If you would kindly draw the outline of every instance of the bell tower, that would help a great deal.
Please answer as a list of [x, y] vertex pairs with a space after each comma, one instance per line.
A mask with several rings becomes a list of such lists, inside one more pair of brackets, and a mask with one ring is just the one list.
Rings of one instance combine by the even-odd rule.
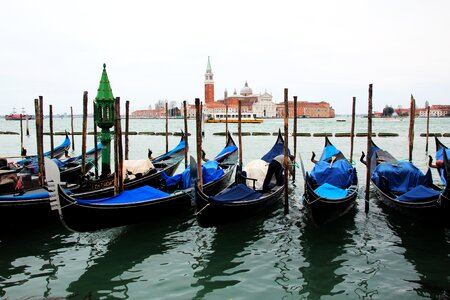
[[207, 67], [205, 75], [205, 104], [212, 103], [214, 102], [214, 84], [213, 75], [210, 62], [210, 58], [208, 55], [208, 60]]

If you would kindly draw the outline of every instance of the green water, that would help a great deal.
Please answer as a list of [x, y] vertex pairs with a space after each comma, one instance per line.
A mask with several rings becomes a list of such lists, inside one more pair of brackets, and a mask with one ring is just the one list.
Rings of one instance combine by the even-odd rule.
[[[71, 298], [80, 300], [90, 295], [92, 299], [373, 299], [448, 299], [450, 295], [450, 231], [403, 217], [383, 208], [372, 195], [369, 213], [365, 214], [362, 192], [357, 206], [350, 214], [333, 223], [318, 227], [309, 219], [301, 203], [303, 180], [297, 174], [297, 181], [290, 187], [290, 213], [285, 217], [281, 204], [262, 215], [216, 228], [200, 228], [191, 212], [147, 223], [89, 233], [72, 233], [59, 224], [44, 226], [35, 225], [27, 232], [12, 232], [0, 242], [0, 297], [7, 299]], [[398, 132], [401, 136], [393, 138], [375, 138], [376, 143], [401, 159], [407, 158], [407, 120], [378, 120], [374, 121], [374, 132]], [[164, 152], [165, 138], [160, 136], [130, 136], [130, 158], [146, 157], [147, 148], [152, 148], [154, 154]], [[274, 136], [243, 136], [244, 164], [263, 155], [275, 140]], [[303, 120], [299, 121], [299, 132], [349, 132], [350, 122], [337, 122], [333, 120]], [[223, 137], [213, 136], [213, 132], [224, 131], [225, 124], [205, 124], [204, 148], [211, 157], [222, 148], [225, 142]], [[298, 139], [298, 152], [305, 158], [305, 167], [311, 170], [312, 164], [308, 160], [312, 152], [321, 153], [324, 138], [303, 137]], [[426, 170], [425, 139], [417, 135], [425, 130], [425, 119], [417, 119], [414, 161], [421, 170]], [[131, 120], [131, 131], [164, 131], [165, 125], [162, 120]], [[275, 132], [284, 125], [282, 120], [267, 120], [262, 124], [243, 124], [243, 131], [258, 131]], [[3, 155], [19, 154], [20, 137], [16, 136], [0, 136]], [[431, 132], [450, 132], [450, 119], [431, 119]], [[348, 156], [349, 150], [349, 138], [332, 138], [333, 143]], [[0, 130], [18, 131], [18, 123], [0, 120]], [[355, 159], [366, 146], [366, 138], [355, 138]], [[55, 131], [70, 129], [70, 119], [56, 119]], [[183, 120], [171, 120], [169, 131], [176, 131], [183, 128]], [[30, 138], [25, 138], [25, 144], [30, 153], [34, 152], [33, 130]], [[357, 132], [364, 132], [367, 120], [357, 119]], [[362, 190], [364, 185], [364, 167], [357, 163]], [[81, 137], [75, 139], [76, 153], [80, 153]], [[169, 144], [174, 147], [179, 138], [170, 136]], [[76, 118], [76, 130], [81, 131], [81, 120]], [[430, 154], [434, 153], [434, 141], [430, 139]], [[190, 131], [194, 133], [194, 121], [189, 121]], [[450, 145], [450, 138], [441, 138], [445, 144]], [[62, 137], [55, 137], [55, 145], [62, 141]], [[194, 145], [196, 137], [192, 136], [189, 141]], [[237, 131], [236, 126], [231, 124], [231, 131]], [[48, 147], [49, 138], [45, 136], [44, 141]], [[92, 136], [87, 146], [93, 146]], [[432, 175], [438, 181], [437, 173]]]

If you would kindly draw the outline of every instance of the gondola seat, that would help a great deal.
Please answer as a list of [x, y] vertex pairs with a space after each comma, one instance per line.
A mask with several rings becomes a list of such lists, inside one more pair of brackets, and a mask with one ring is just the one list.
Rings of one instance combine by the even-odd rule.
[[215, 202], [243, 202], [257, 199], [261, 198], [262, 194], [262, 193], [256, 191], [244, 184], [240, 183], [229, 189], [225, 192], [216, 196], [214, 196], [210, 197], [211, 200]]

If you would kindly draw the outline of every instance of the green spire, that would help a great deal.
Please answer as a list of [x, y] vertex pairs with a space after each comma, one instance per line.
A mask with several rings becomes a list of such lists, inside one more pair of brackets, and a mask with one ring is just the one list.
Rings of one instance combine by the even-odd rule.
[[103, 70], [99, 86], [97, 95], [96, 100], [114, 100], [114, 98], [106, 70], [106, 64], [103, 64]]
[[209, 73], [213, 72], [212, 71], [211, 65], [210, 62], [210, 56], [208, 56], [208, 61], [207, 68], [206, 72]]

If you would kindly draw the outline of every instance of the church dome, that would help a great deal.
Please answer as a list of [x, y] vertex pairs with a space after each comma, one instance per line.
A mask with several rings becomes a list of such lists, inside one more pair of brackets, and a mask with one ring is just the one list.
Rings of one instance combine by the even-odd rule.
[[252, 89], [248, 86], [247, 80], [245, 84], [245, 85], [240, 91], [240, 95], [244, 96], [248, 96], [253, 94], [253, 93]]

